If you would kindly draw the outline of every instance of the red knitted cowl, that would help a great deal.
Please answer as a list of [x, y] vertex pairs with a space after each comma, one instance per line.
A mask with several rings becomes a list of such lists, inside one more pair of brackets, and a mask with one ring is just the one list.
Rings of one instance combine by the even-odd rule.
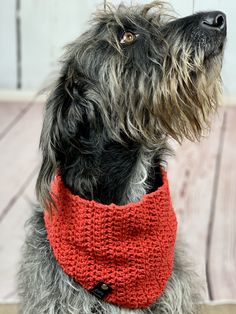
[[92, 201], [85, 200], [78, 196], [72, 194], [64, 185], [60, 176], [56, 176], [52, 185], [52, 192], [58, 211], [54, 211], [51, 219], [45, 211], [45, 222], [49, 240], [56, 259], [64, 271], [83, 287], [90, 290], [100, 282], [110, 286], [112, 290], [103, 300], [128, 308], [145, 308], [155, 302], [162, 293], [172, 272], [177, 223], [175, 214], [172, 207], [166, 172], [162, 171], [163, 185], [154, 192], [147, 194], [138, 202], [120, 206], [113, 204], [105, 205]]

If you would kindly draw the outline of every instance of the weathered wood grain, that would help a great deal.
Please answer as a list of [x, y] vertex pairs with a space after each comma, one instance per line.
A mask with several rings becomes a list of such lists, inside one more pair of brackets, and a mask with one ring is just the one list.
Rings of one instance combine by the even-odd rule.
[[0, 283], [0, 300], [3, 302], [8, 302], [12, 301], [17, 302], [18, 300], [16, 285], [16, 276], [20, 254], [20, 249], [23, 243], [25, 236], [25, 230], [24, 225], [31, 212], [33, 207], [32, 203], [35, 202], [34, 191], [36, 176], [34, 176], [24, 192], [16, 201], [7, 214], [6, 218], [1, 222], [0, 227], [0, 262], [1, 260], [0, 275], [1, 280]]
[[[188, 251], [196, 265], [196, 269], [200, 276], [206, 289], [206, 267], [205, 263], [206, 257], [208, 228], [211, 209], [212, 195], [219, 140], [222, 124], [223, 109], [214, 121], [212, 130], [210, 136], [204, 139], [199, 143], [184, 142], [182, 146], [177, 148], [176, 157], [169, 162], [169, 174], [173, 203], [176, 210], [179, 222], [179, 230], [188, 247]], [[208, 298], [207, 290], [205, 297]]]
[[212, 227], [209, 268], [213, 299], [236, 299], [236, 165], [236, 112], [235, 108], [226, 108], [226, 119], [223, 142], [221, 147], [222, 153], [219, 171], [217, 192], [213, 219], [212, 223]]
[[4, 135], [14, 124], [17, 118], [22, 111], [27, 107], [27, 103], [23, 102], [0, 102], [0, 140]]
[[42, 113], [42, 105], [38, 103], [34, 103], [30, 109], [26, 113], [2, 139], [0, 142], [1, 159], [0, 168], [1, 177], [0, 212], [0, 223], [9, 209], [26, 187], [28, 182], [32, 176], [34, 170], [37, 166], [39, 161], [38, 147], [39, 137], [41, 127]]

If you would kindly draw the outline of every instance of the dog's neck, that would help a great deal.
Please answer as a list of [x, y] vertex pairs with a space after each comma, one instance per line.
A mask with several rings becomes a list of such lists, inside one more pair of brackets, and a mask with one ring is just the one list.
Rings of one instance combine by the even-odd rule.
[[92, 149], [88, 149], [86, 153], [82, 153], [76, 149], [70, 149], [65, 160], [61, 165], [61, 172], [62, 178], [65, 184], [73, 193], [90, 200], [93, 199], [103, 204], [108, 204], [112, 203], [120, 205], [139, 201], [143, 195], [153, 190], [162, 184], [161, 177], [159, 174], [159, 168], [162, 158], [157, 152], [149, 151], [139, 144], [132, 141], [126, 141], [125, 145], [112, 141], [106, 141], [105, 143], [96, 146], [96, 150]]

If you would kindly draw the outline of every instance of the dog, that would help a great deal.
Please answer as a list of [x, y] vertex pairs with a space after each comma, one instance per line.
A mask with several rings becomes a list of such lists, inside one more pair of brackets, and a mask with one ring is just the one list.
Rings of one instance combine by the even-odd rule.
[[[113, 288], [112, 284], [101, 279], [96, 286], [89, 289], [75, 279], [75, 269], [78, 258], [71, 262], [70, 255], [74, 253], [74, 247], [62, 253], [61, 242], [71, 245], [67, 240], [76, 228], [80, 228], [82, 238], [83, 229], [90, 225], [91, 234], [86, 235], [86, 248], [80, 243], [76, 248], [81, 259], [89, 252], [90, 256], [83, 265], [79, 263], [78, 270], [90, 268], [97, 257], [96, 272], [102, 263], [102, 271], [107, 271], [106, 263], [113, 263], [117, 269], [134, 261], [125, 259], [131, 253], [126, 250], [126, 255], [115, 255], [116, 260], [111, 260], [113, 255], [105, 250], [108, 242], [106, 235], [102, 238], [100, 233], [105, 227], [95, 216], [87, 217], [85, 211], [81, 215], [75, 225], [71, 215], [73, 211], [69, 201], [85, 203], [91, 216], [90, 204], [96, 205], [96, 215], [107, 215], [113, 211], [113, 217], [107, 230], [108, 234], [114, 221], [118, 224], [121, 214], [132, 220], [132, 232], [129, 236], [130, 241], [138, 241], [144, 232], [146, 237], [154, 236], [153, 228], [146, 229], [146, 212], [143, 219], [135, 215], [136, 204], [146, 204], [162, 188], [167, 155], [171, 154], [169, 143], [170, 138], [181, 143], [183, 139], [198, 140], [209, 129], [211, 118], [217, 109], [221, 85], [221, 67], [226, 38], [226, 15], [219, 11], [203, 12], [179, 19], [172, 17], [166, 5], [158, 1], [143, 5], [114, 7], [108, 4], [105, 10], [98, 11], [94, 16], [89, 30], [67, 46], [59, 76], [47, 100], [40, 142], [42, 153], [42, 162], [36, 185], [36, 192], [39, 203], [28, 223], [28, 233], [25, 241], [18, 279], [18, 288], [21, 301], [21, 311], [25, 314], [49, 313], [80, 314], [111, 314], [125, 313], [142, 314], [146, 313], [161, 314], [194, 314], [198, 312], [198, 305], [201, 299], [198, 279], [189, 264], [182, 241], [178, 238], [174, 245], [176, 223], [170, 205], [168, 209], [172, 226], [164, 230], [163, 237], [168, 229], [172, 244], [166, 244], [169, 253], [163, 256], [155, 271], [159, 272], [166, 259], [170, 259], [168, 274], [155, 300], [150, 298], [148, 306], [136, 306], [138, 298], [143, 298], [136, 291], [145, 291], [145, 282], [150, 285], [147, 294], [156, 289], [156, 283], [140, 272], [137, 278], [129, 277], [129, 271], [138, 271], [142, 264], [125, 270], [128, 279], [120, 284], [125, 294], [121, 303], [107, 302]], [[54, 224], [61, 217], [59, 202], [64, 202], [62, 212], [69, 218], [56, 228]], [[112, 248], [120, 248], [119, 237], [123, 229], [117, 229], [118, 237], [111, 240]], [[135, 306], [125, 306], [135, 290], [132, 301]], [[142, 289], [132, 280], [144, 280]], [[155, 240], [152, 244], [156, 262], [159, 253], [155, 250]], [[171, 251], [174, 247], [173, 264], [171, 268]], [[59, 178], [56, 187], [52, 188], [55, 177]], [[79, 232], [73, 241], [81, 241]], [[132, 214], [125, 212], [127, 208], [132, 210]], [[144, 253], [149, 256], [150, 248]], [[94, 248], [89, 248], [93, 240]], [[96, 242], [100, 246], [96, 252]], [[83, 276], [84, 283], [89, 278]]]

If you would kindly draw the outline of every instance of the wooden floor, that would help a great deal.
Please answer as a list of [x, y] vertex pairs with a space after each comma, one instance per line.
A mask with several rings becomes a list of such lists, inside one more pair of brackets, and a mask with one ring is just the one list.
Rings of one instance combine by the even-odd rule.
[[[213, 300], [236, 300], [236, 162], [236, 107], [228, 107], [221, 110], [214, 123], [213, 129], [209, 137], [196, 144], [185, 142], [180, 148], [175, 144], [177, 152], [176, 157], [169, 162], [169, 175], [174, 206], [178, 215], [180, 232], [196, 265], [196, 269], [199, 274], [206, 289], [205, 298]], [[15, 284], [15, 276], [19, 257], [20, 247], [24, 239], [24, 222], [30, 214], [31, 204], [35, 201], [34, 192], [35, 179], [38, 171], [39, 159], [38, 146], [42, 117], [42, 104], [36, 101], [24, 103], [0, 103], [0, 302], [18, 302]]]

